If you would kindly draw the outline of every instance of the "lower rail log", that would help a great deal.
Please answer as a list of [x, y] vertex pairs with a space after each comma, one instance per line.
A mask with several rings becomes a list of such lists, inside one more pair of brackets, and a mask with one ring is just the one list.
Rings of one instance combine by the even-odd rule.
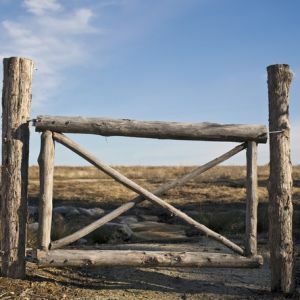
[[173, 215], [176, 216], [188, 224], [192, 226], [201, 232], [221, 243], [233, 251], [239, 254], [244, 255], [244, 250], [240, 247], [225, 237], [214, 231], [210, 229], [204, 225], [196, 221], [183, 212], [177, 209], [152, 193], [137, 184], [103, 162], [99, 160], [95, 157], [89, 153], [79, 145], [64, 135], [59, 133], [53, 132], [53, 139], [62, 144], [82, 157], [120, 183], [135, 192], [143, 196], [147, 199], [161, 207], [166, 210]]
[[43, 251], [37, 250], [36, 258], [40, 267], [62, 267], [66, 266], [77, 267], [114, 267], [126, 266], [135, 267], [190, 267], [237, 268], [257, 268], [263, 265], [263, 256], [256, 255], [249, 258], [233, 254], [190, 252], [177, 252], [155, 251], [143, 251], [121, 250], [59, 250]]
[[[51, 243], [51, 249], [57, 249], [70, 244], [81, 238], [85, 236], [121, 215], [146, 199], [143, 195], [139, 195], [106, 215], [88, 225], [77, 231], [65, 237]], [[176, 186], [182, 185], [190, 180], [195, 178], [206, 171], [230, 158], [241, 151], [246, 148], [246, 142], [235, 147], [222, 155], [195, 169], [191, 172], [186, 174], [178, 179], [168, 182], [164, 184], [153, 192], [157, 197], [163, 194]]]

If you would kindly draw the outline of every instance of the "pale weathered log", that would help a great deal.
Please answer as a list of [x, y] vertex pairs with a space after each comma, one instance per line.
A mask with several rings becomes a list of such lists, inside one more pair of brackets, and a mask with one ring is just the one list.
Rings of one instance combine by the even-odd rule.
[[28, 168], [29, 140], [29, 134], [28, 121], [30, 113], [31, 99], [31, 93], [33, 62], [29, 59], [13, 57], [11, 58], [3, 59], [4, 71], [2, 102], [2, 171], [1, 194], [1, 233], [2, 239], [1, 243], [2, 259], [2, 275], [14, 278], [21, 278], [25, 276], [25, 248], [26, 238], [27, 204]]
[[238, 268], [257, 268], [263, 265], [263, 258], [257, 255], [249, 258], [233, 254], [227, 254], [203, 252], [177, 252], [155, 251], [112, 250], [52, 250], [47, 252], [38, 250], [36, 256], [39, 267], [62, 267], [66, 266], [79, 267], [118, 267], [122, 266], [139, 267], [189, 267]]
[[270, 173], [268, 189], [269, 193], [269, 228], [270, 250], [271, 282], [271, 289], [274, 291], [282, 291], [285, 293], [292, 293], [295, 288], [294, 263], [294, 254], [292, 232], [292, 218], [293, 214], [292, 195], [292, 169], [290, 153], [290, 134], [289, 111], [289, 101], [288, 97], [290, 85], [292, 80], [292, 75], [288, 65], [280, 64], [267, 67], [268, 77], [269, 115], [270, 147]]
[[206, 227], [206, 226], [197, 222], [187, 215], [161, 199], [137, 184], [103, 162], [99, 160], [95, 157], [89, 153], [79, 145], [67, 137], [62, 134], [57, 133], [53, 131], [53, 139], [62, 144], [82, 157], [120, 183], [135, 192], [143, 196], [152, 202], [158, 205], [163, 208], [169, 212], [173, 215], [183, 220], [187, 223], [193, 226], [200, 231], [210, 237], [220, 242], [232, 250], [240, 254], [244, 254], [244, 250], [240, 247], [223, 236]]
[[[127, 211], [132, 208], [139, 203], [145, 200], [145, 196], [139, 195], [131, 200], [131, 201], [122, 205], [113, 211], [79, 230], [65, 237], [51, 243], [51, 249], [57, 249], [70, 244], [81, 238], [116, 218]], [[246, 145], [245, 143], [239, 145], [217, 158], [195, 169], [191, 172], [177, 179], [164, 184], [153, 192], [156, 196], [160, 196], [175, 186], [179, 186], [198, 176], [208, 170], [233, 156], [234, 155], [245, 149]]]
[[246, 185], [247, 189], [246, 210], [246, 228], [245, 251], [246, 256], [252, 256], [257, 254], [257, 208], [258, 204], [257, 185], [257, 146], [256, 142], [248, 142], [247, 151], [247, 181]]
[[261, 143], [266, 143], [267, 139], [267, 128], [263, 125], [225, 124], [207, 123], [187, 123], [171, 122], [149, 121], [140, 121], [125, 119], [86, 118], [80, 117], [44, 116], [38, 116], [35, 121], [36, 131], [42, 131], [49, 130], [58, 132], [71, 133], [75, 133], [96, 134], [106, 136], [121, 136], [164, 139], [187, 140], [222, 141], [240, 142], [251, 141], [255, 141]]
[[38, 248], [48, 251], [51, 240], [51, 229], [53, 198], [53, 183], [54, 161], [54, 142], [52, 138], [52, 131], [44, 131], [41, 136], [41, 148], [39, 157], [38, 161], [40, 170], [40, 187], [39, 210], [39, 218], [38, 241]]

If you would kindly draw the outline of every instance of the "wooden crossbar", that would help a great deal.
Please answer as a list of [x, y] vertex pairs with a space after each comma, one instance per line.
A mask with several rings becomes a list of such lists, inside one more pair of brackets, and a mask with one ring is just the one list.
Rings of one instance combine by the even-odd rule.
[[[77, 231], [65, 237], [51, 243], [51, 249], [57, 249], [72, 243], [99, 228], [108, 222], [112, 221], [119, 216], [145, 200], [145, 198], [143, 195], [139, 195], [106, 215], [88, 225]], [[156, 196], [159, 196], [176, 186], [180, 186], [198, 176], [208, 170], [233, 156], [241, 151], [246, 148], [246, 142], [235, 147], [229, 151], [222, 155], [195, 169], [191, 172], [186, 174], [179, 178], [170, 182], [164, 184], [153, 192]]]
[[59, 133], [53, 132], [53, 136], [54, 140], [62, 144], [80, 156], [88, 161], [92, 164], [123, 185], [135, 192], [139, 194], [144, 196], [145, 198], [158, 205], [169, 212], [173, 215], [183, 220], [190, 225], [194, 226], [197, 229], [208, 236], [220, 242], [233, 251], [239, 254], [244, 255], [244, 250], [240, 247], [225, 237], [214, 231], [210, 229], [204, 225], [196, 221], [183, 212], [177, 209], [152, 193], [137, 184], [108, 165], [98, 159], [89, 153], [83, 148], [69, 138], [64, 135]]
[[63, 267], [67, 266], [78, 267], [118, 267], [122, 266], [139, 267], [204, 267], [223, 268], [227, 267], [232, 268], [257, 268], [263, 265], [263, 257], [258, 255], [250, 257], [244, 257], [239, 255], [233, 254], [201, 252], [178, 252], [156, 251], [117, 250], [61, 250], [41, 251], [37, 250], [36, 258], [40, 267]]
[[37, 131], [51, 130], [56, 132], [71, 133], [96, 134], [104, 136], [122, 136], [163, 139], [184, 140], [224, 141], [237, 142], [255, 141], [259, 143], [266, 143], [267, 139], [267, 127], [263, 125], [234, 124], [200, 123], [165, 122], [159, 121], [141, 121], [125, 119], [92, 118], [76, 117], [54, 116], [37, 116], [34, 125]]

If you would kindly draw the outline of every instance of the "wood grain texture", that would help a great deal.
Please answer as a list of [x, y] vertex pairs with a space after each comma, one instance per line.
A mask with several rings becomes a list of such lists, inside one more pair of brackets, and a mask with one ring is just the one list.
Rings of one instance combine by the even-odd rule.
[[27, 204], [28, 168], [29, 140], [29, 134], [28, 121], [30, 112], [33, 63], [30, 59], [12, 57], [3, 60], [3, 70], [4, 74], [2, 100], [2, 173], [1, 196], [1, 229], [2, 241], [1, 245], [2, 257], [2, 275], [14, 278], [23, 278], [25, 275], [25, 248], [26, 238]]
[[54, 140], [62, 144], [77, 154], [108, 175], [113, 178], [118, 182], [125, 186], [131, 190], [143, 196], [147, 199], [161, 207], [173, 215], [191, 225], [203, 233], [212, 238], [220, 242], [233, 251], [242, 255], [244, 254], [244, 250], [240, 247], [223, 236], [208, 228], [204, 225], [197, 222], [190, 217], [186, 214], [164, 201], [152, 193], [148, 191], [123, 175], [108, 165], [98, 159], [89, 153], [82, 147], [64, 135], [59, 133], [53, 132], [53, 136]]
[[[142, 195], [139, 195], [106, 215], [88, 225], [77, 231], [65, 237], [51, 243], [51, 249], [57, 249], [63, 247], [72, 243], [99, 228], [108, 222], [113, 220], [133, 207], [139, 203], [143, 202], [146, 198]], [[159, 196], [163, 194], [174, 187], [179, 186], [189, 181], [222, 162], [223, 162], [244, 149], [245, 149], [246, 145], [245, 143], [239, 145], [217, 158], [195, 169], [191, 172], [175, 180], [168, 182], [164, 184], [153, 192], [154, 195]]]
[[41, 136], [41, 148], [39, 157], [38, 161], [39, 165], [40, 177], [40, 186], [39, 209], [39, 218], [38, 241], [38, 249], [48, 250], [51, 240], [51, 227], [52, 217], [53, 195], [53, 184], [54, 162], [54, 142], [52, 138], [52, 132], [48, 131], [44, 131]]
[[263, 263], [263, 258], [260, 256], [255, 256], [248, 258], [233, 254], [190, 252], [177, 252], [155, 251], [112, 250], [52, 250], [47, 252], [38, 250], [36, 256], [39, 267], [62, 267], [66, 266], [79, 267], [118, 267], [122, 266], [139, 267], [205, 267], [222, 268], [226, 267], [233, 268], [259, 268]]
[[256, 142], [248, 142], [247, 151], [247, 177], [246, 188], [247, 192], [246, 207], [246, 228], [245, 251], [246, 256], [252, 256], [257, 254], [257, 210], [258, 204], [257, 181], [257, 146]]
[[271, 287], [273, 291], [281, 291], [285, 293], [292, 293], [295, 287], [293, 243], [292, 232], [292, 217], [293, 213], [292, 196], [292, 167], [290, 153], [290, 134], [289, 111], [289, 100], [288, 98], [292, 75], [288, 65], [272, 65], [267, 68], [268, 77], [269, 115], [269, 131], [282, 131], [270, 135], [270, 173], [268, 189], [269, 193], [269, 228], [270, 250], [271, 280]]
[[171, 122], [149, 121], [140, 121], [125, 119], [86, 118], [82, 117], [45, 116], [38, 116], [35, 121], [36, 131], [43, 131], [48, 130], [65, 133], [75, 133], [96, 134], [106, 136], [121, 136], [134, 137], [164, 139], [185, 140], [225, 141], [240, 142], [251, 141], [255, 141], [259, 143], [266, 143], [267, 139], [267, 128], [263, 125], [224, 124], [208, 123], [187, 123]]

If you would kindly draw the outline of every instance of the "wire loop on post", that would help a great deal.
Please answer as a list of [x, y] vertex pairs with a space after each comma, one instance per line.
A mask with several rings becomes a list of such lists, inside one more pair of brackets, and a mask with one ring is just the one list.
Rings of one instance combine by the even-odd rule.
[[270, 134], [282, 133], [286, 130], [277, 130], [275, 131], [269, 131], [269, 135]]

